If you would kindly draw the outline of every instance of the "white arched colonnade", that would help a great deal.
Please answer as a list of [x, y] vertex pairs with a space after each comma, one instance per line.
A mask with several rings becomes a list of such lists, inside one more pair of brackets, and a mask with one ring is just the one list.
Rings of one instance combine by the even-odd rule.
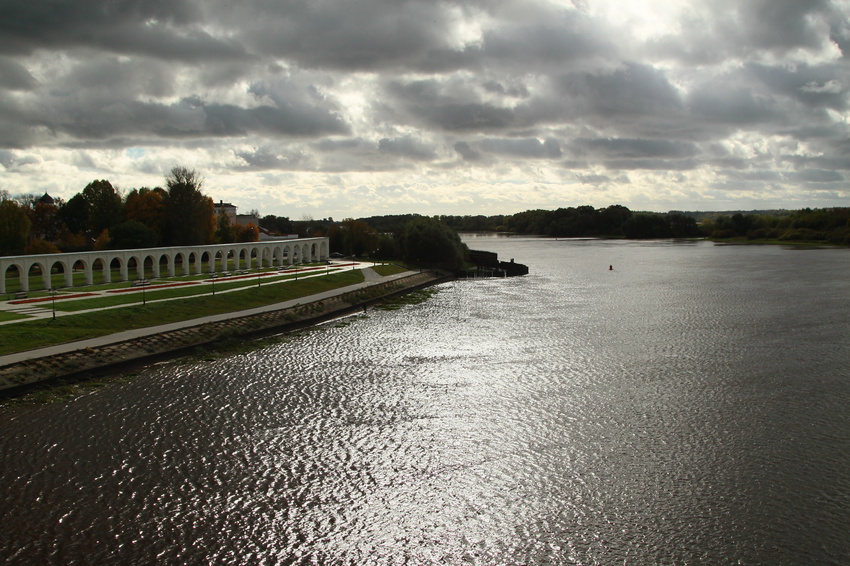
[[206, 263], [210, 272], [278, 266], [327, 260], [329, 251], [328, 237], [310, 238], [209, 245], [98, 251], [52, 254], [0, 257], [0, 294], [7, 292], [6, 279], [11, 269], [16, 269], [20, 279], [20, 288], [22, 292], [30, 291], [29, 278], [37, 272], [42, 276], [42, 285], [33, 285], [34, 290], [51, 288], [51, 274], [55, 270], [64, 274], [64, 287], [73, 286], [73, 274], [75, 270], [85, 274], [85, 284], [92, 285], [95, 271], [102, 271], [104, 284], [112, 282], [111, 271], [118, 268], [121, 282], [131, 280], [130, 267], [132, 263], [135, 274], [134, 279], [144, 279], [146, 266], [152, 271], [154, 277], [201, 274], [202, 266]]

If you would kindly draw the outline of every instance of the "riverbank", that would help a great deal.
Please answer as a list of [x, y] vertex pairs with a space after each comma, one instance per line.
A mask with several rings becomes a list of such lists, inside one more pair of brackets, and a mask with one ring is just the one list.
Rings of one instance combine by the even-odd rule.
[[366, 308], [385, 299], [452, 279], [438, 272], [407, 272], [395, 277], [388, 277], [267, 306], [170, 324], [139, 329], [0, 357], [0, 391], [64, 377], [70, 377], [93, 372], [113, 371], [126, 366], [178, 356], [194, 348], [212, 345], [223, 340], [236, 338], [241, 339], [304, 327]]

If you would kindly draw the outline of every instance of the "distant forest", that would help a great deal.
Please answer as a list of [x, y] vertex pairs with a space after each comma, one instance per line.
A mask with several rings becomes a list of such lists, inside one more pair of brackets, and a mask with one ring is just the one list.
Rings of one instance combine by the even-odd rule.
[[404, 257], [431, 264], [444, 263], [451, 266], [462, 261], [462, 246], [456, 232], [489, 232], [556, 237], [596, 237], [637, 239], [706, 237], [719, 240], [783, 242], [819, 242], [850, 246], [850, 208], [837, 208], [717, 213], [672, 211], [666, 213], [634, 212], [619, 204], [601, 208], [583, 206], [545, 210], [530, 210], [509, 215], [426, 216], [414, 214], [379, 216], [356, 219], [291, 220], [287, 217], [269, 215], [259, 218], [259, 226], [234, 224], [226, 214], [216, 213], [213, 200], [201, 192], [203, 180], [196, 171], [177, 166], [165, 177], [165, 188], [138, 188], [122, 194], [106, 180], [94, 180], [68, 201], [35, 195], [12, 196], [0, 189], [0, 255], [70, 252], [97, 249], [117, 249], [255, 241], [268, 236], [296, 234], [302, 237], [328, 236], [331, 250], [349, 255], [389, 258]]
[[[457, 232], [494, 232], [555, 237], [604, 237], [633, 239], [706, 237], [721, 240], [741, 240], [808, 241], [850, 245], [850, 208], [836, 208], [727, 213], [671, 211], [667, 213], [633, 212], [620, 204], [597, 209], [591, 206], [560, 208], [556, 210], [531, 210], [510, 215], [440, 216], [436, 217]], [[379, 216], [360, 219], [379, 231], [393, 231], [394, 227], [414, 216]]]

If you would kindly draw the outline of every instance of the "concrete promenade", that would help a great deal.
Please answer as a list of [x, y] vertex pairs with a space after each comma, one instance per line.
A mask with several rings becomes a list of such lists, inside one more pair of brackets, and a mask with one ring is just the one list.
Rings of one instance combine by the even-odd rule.
[[[303, 297], [250, 309], [191, 319], [162, 325], [130, 330], [94, 338], [87, 339], [0, 356], [0, 367], [23, 362], [89, 349], [93, 349], [150, 336], [212, 323], [241, 318], [290, 308], [338, 296], [372, 286], [408, 277], [419, 272], [409, 271], [385, 277], [381, 276], [365, 264], [356, 268], [362, 269], [365, 277], [364, 282]], [[44, 312], [51, 317], [51, 311], [47, 309], [38, 309]], [[316, 276], [323, 275], [317, 272]]]

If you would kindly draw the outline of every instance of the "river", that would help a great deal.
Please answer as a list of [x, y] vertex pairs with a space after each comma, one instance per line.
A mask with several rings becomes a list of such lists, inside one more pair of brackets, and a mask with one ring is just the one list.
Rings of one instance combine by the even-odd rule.
[[16, 564], [274, 564], [759, 565], [850, 564], [850, 251], [843, 249], [790, 249], [772, 246], [720, 246], [707, 242], [562, 240], [465, 236], [468, 245], [529, 265], [527, 277], [449, 282], [427, 301], [388, 312], [376, 309], [231, 355], [157, 364], [67, 402], [0, 408], [0, 561]]

